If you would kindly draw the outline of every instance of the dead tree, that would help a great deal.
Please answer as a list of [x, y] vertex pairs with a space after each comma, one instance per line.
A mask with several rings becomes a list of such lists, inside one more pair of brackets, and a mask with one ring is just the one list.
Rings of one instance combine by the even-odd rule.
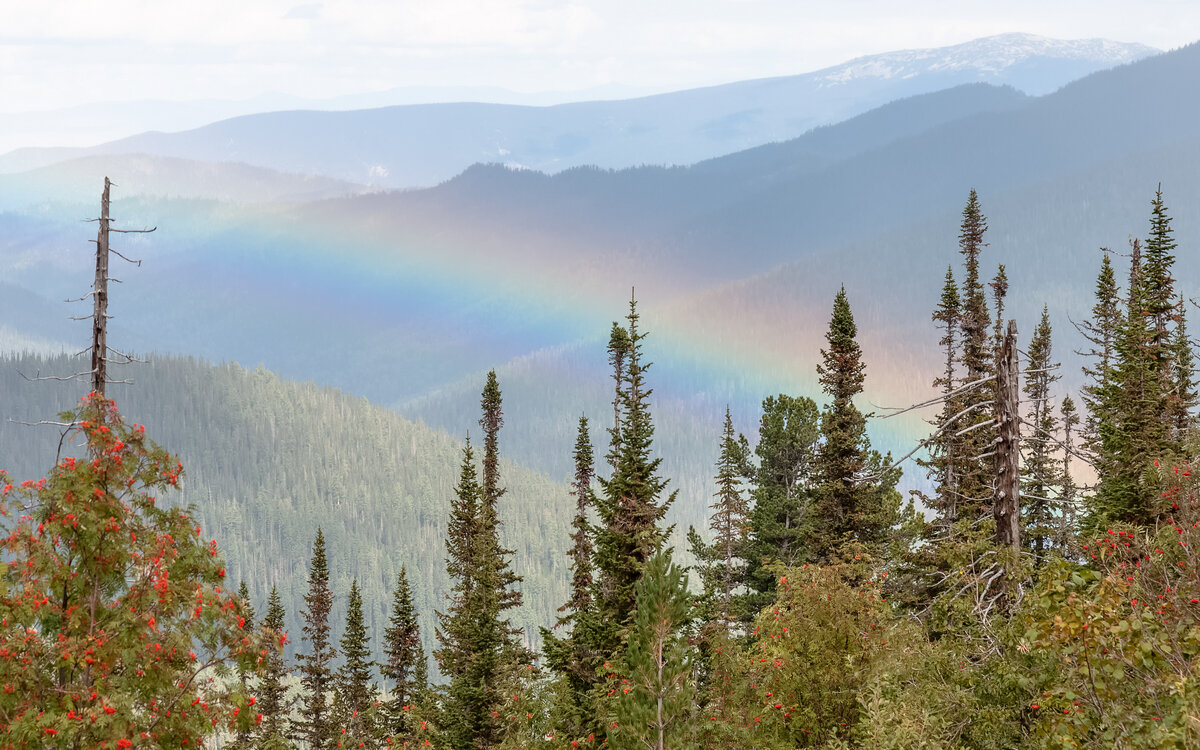
[[1019, 549], [1021, 533], [1019, 491], [1020, 425], [1019, 402], [1019, 371], [1016, 341], [1017, 329], [1015, 320], [1010, 319], [997, 362], [996, 395], [998, 437], [995, 455], [996, 476], [994, 485], [993, 516], [995, 520], [997, 545]]

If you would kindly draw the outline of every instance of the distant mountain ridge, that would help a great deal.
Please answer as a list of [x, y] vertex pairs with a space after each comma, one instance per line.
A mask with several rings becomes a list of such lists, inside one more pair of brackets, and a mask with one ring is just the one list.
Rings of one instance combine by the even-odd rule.
[[234, 161], [284, 172], [313, 174], [389, 188], [428, 186], [447, 180], [473, 163], [495, 163], [550, 172], [586, 165], [620, 169], [645, 164], [682, 165], [797, 136], [819, 126], [842, 121], [896, 99], [981, 81], [1042, 94], [1088, 73], [1152, 55], [1152, 47], [1099, 40], [1059, 41], [1023, 34], [1008, 34], [944, 48], [890, 53], [868, 57], [814, 73], [740, 82], [626, 100], [581, 102], [544, 107], [467, 103], [414, 105], [345, 112], [290, 111], [241, 116], [180, 133], [146, 133], [85, 149], [20, 149], [0, 157], [0, 172], [24, 171], [83, 155], [145, 154], [203, 161]]

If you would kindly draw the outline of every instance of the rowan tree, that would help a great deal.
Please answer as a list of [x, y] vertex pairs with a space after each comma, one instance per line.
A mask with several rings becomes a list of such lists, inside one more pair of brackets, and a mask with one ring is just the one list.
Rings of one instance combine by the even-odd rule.
[[141, 425], [126, 425], [113, 402], [92, 393], [62, 419], [70, 424], [66, 445], [80, 445], [84, 456], [62, 458], [45, 478], [16, 485], [0, 476], [0, 529], [6, 555], [0, 573], [0, 732], [13, 747], [62, 747], [199, 746], [214, 732], [241, 732], [255, 725], [254, 702], [234, 676], [238, 669], [255, 674], [276, 644], [247, 626], [245, 602], [225, 588], [225, 569], [215, 541], [206, 542], [190, 511], [159, 496], [179, 487], [183, 464], [148, 439]]

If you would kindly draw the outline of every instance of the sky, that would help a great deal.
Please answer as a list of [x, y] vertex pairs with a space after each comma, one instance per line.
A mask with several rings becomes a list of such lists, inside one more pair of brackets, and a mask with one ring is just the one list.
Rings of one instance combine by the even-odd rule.
[[7, 4], [0, 33], [0, 112], [29, 112], [99, 101], [245, 99], [272, 93], [315, 99], [404, 87], [499, 87], [519, 92], [584, 91], [600, 87], [642, 93], [815, 70], [859, 56], [899, 49], [943, 46], [997, 33], [1019, 31], [1066, 39], [1101, 37], [1168, 49], [1194, 41], [1200, 27], [1200, 3], [1190, 0], [827, 0], [227, 0], [180, 2], [157, 0], [44, 0]]

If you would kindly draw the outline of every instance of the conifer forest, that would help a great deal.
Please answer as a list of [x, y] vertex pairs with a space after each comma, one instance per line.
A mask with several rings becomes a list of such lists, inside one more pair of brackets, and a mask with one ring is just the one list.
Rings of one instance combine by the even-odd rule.
[[[679, 492], [656, 454], [654, 339], [633, 296], [605, 336], [609, 383], [606, 409], [579, 416], [572, 440], [558, 446], [574, 466], [568, 483], [534, 483], [505, 459], [504, 385], [493, 369], [480, 384], [477, 418], [448, 456], [458, 468], [431, 488], [419, 518], [442, 509], [417, 558], [440, 570], [386, 568], [386, 581], [345, 579], [347, 533], [335, 519], [303, 514], [312, 535], [278, 526], [307, 555], [285, 595], [254, 580], [275, 562], [243, 549], [236, 580], [224, 558], [220, 516], [177, 500], [189, 468], [142, 425], [126, 420], [93, 367], [90, 393], [50, 420], [64, 435], [41, 480], [4, 479], [0, 579], [0, 725], [7, 747], [431, 748], [492, 750], [534, 748], [1180, 748], [1200, 746], [1200, 513], [1191, 460], [1197, 453], [1194, 345], [1185, 320], [1194, 307], [1175, 286], [1176, 245], [1167, 197], [1161, 189], [1148, 199], [1148, 221], [1123, 247], [1098, 253], [1090, 307], [1074, 323], [1086, 342], [1079, 392], [1062, 388], [1062, 353], [1047, 312], [1028, 322], [1005, 317], [1020, 290], [990, 258], [984, 200], [969, 191], [957, 236], [944, 238], [946, 273], [925, 332], [939, 347], [932, 399], [866, 411], [862, 394], [875, 373], [858, 343], [862, 329], [845, 286], [832, 289], [813, 393], [766, 394], [757, 431], [743, 435], [725, 408], [705, 525], [682, 531], [667, 522]], [[868, 424], [921, 409], [929, 428], [905, 456], [871, 448]], [[209, 382], [205, 363], [155, 360], [153, 383]], [[514, 507], [533, 500], [555, 505], [557, 540], [528, 538], [533, 524]], [[547, 584], [537, 551], [550, 548], [566, 586]], [[236, 372], [224, 387], [249, 399], [252, 373]], [[337, 394], [298, 390], [285, 397], [292, 404]], [[338, 407], [357, 425], [375, 418], [351, 405]], [[907, 497], [897, 488], [904, 471], [922, 480]], [[95, 320], [103, 320], [108, 285], [97, 285]], [[554, 607], [526, 611], [550, 590]], [[425, 582], [446, 581], [435, 598]], [[44, 387], [30, 379], [6, 389]]]

